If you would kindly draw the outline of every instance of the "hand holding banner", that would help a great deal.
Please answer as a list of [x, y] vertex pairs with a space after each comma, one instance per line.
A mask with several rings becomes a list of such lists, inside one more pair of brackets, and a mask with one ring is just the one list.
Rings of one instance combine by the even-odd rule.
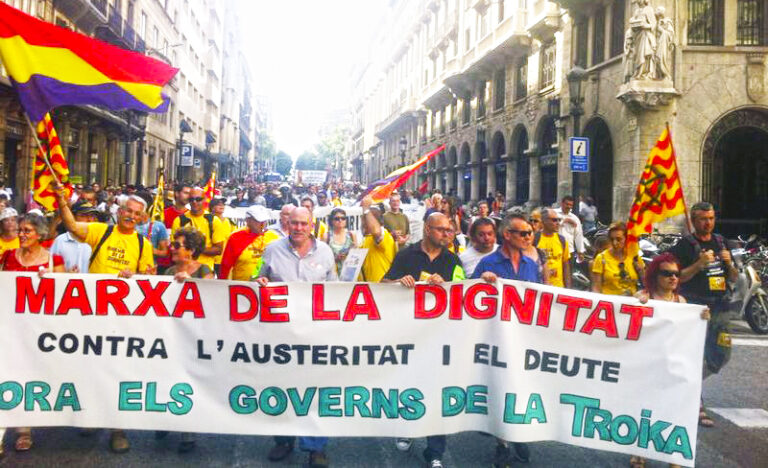
[[4, 381], [0, 383], [0, 425], [7, 427], [64, 425], [245, 434], [414, 437], [469, 431], [484, 431], [506, 440], [522, 442], [553, 440], [580, 446], [632, 454], [688, 466], [695, 460], [701, 369], [706, 322], [700, 318], [702, 306], [651, 301], [642, 305], [634, 298], [601, 295], [513, 281], [421, 284], [410, 290], [395, 284], [339, 283], [282, 283], [259, 287], [254, 283], [206, 280], [177, 283], [166, 277], [136, 277], [127, 280], [101, 275], [37, 275], [0, 273], [0, 290], [9, 300], [0, 305], [0, 329], [7, 331], [0, 345]]

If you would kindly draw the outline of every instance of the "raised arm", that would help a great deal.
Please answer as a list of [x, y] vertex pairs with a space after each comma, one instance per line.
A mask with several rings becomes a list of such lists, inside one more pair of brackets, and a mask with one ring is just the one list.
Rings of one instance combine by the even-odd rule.
[[59, 207], [59, 213], [63, 224], [68, 231], [80, 242], [84, 242], [86, 238], [88, 229], [87, 225], [88, 223], [77, 222], [69, 206], [67, 194], [65, 190], [60, 186], [55, 186], [55, 192]]

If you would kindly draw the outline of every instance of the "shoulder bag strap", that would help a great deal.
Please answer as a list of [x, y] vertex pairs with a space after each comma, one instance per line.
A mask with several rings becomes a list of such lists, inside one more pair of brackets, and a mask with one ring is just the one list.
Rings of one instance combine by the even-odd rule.
[[112, 231], [113, 233], [114, 225], [109, 225], [106, 230], [99, 242], [93, 250], [91, 256], [89, 260], [89, 266], [92, 264], [101, 248], [107, 239], [111, 235]]

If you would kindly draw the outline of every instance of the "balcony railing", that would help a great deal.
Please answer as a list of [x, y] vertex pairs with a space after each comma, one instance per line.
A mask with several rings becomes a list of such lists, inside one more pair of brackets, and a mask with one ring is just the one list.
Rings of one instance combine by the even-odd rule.
[[107, 15], [107, 0], [90, 0], [91, 5], [103, 15], [106, 17]]
[[56, 0], [56, 8], [66, 17], [72, 19], [76, 26], [81, 29], [90, 34], [98, 27], [104, 24], [108, 18], [108, 7], [107, 0]]
[[110, 5], [109, 10], [108, 21], [107, 25], [112, 32], [117, 36], [122, 36], [123, 19], [121, 15], [114, 7]]

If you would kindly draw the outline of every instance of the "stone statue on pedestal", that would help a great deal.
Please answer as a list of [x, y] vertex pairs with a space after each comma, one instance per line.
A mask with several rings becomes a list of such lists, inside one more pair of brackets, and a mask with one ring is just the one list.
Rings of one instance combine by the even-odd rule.
[[629, 21], [629, 28], [625, 31], [624, 44], [623, 71], [624, 83], [620, 88], [618, 98], [634, 108], [652, 108], [667, 104], [672, 97], [679, 95], [673, 84], [673, 54], [675, 47], [675, 34], [672, 20], [666, 17], [664, 7], [653, 8], [648, 0], [634, 0], [635, 9]]

